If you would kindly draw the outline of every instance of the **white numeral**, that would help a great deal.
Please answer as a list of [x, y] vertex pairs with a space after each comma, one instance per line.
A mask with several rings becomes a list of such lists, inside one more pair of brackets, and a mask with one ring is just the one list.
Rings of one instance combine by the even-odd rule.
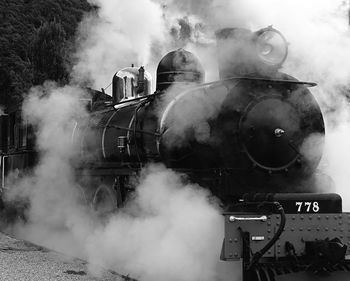
[[297, 212], [301, 212], [302, 203], [304, 202], [296, 202], [296, 206], [298, 206], [298, 208]]
[[[297, 212], [302, 212], [303, 208], [306, 212], [310, 212], [311, 210], [315, 213], [319, 212], [320, 208], [319, 209], [319, 204], [316, 200], [315, 202], [295, 202], [295, 204], [297, 208]], [[311, 207], [312, 205], [312, 209]]]
[[312, 202], [306, 202], [303, 204], [307, 207], [306, 212], [309, 212], [310, 211], [311, 203]]

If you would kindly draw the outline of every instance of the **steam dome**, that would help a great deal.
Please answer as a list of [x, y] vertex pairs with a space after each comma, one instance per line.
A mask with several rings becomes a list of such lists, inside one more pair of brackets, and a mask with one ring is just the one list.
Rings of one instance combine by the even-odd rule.
[[157, 70], [157, 77], [156, 90], [165, 90], [170, 86], [174, 84], [191, 83], [202, 83], [204, 79], [204, 72], [203, 68], [198, 59], [194, 54], [181, 48], [174, 51], [170, 52], [162, 58], [158, 65]]

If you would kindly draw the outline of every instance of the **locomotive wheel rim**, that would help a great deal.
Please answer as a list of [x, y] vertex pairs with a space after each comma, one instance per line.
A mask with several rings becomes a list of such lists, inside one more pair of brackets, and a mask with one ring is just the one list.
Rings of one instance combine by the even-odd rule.
[[[299, 158], [300, 160], [301, 155], [293, 146], [293, 141], [289, 141], [290, 145], [290, 149], [296, 152], [294, 157], [293, 157], [287, 162], [285, 164], [278, 167], [273, 167], [262, 164], [254, 157], [247, 146], [246, 141], [243, 137], [244, 126], [244, 122], [246, 121], [248, 115], [253, 108], [260, 103], [266, 100], [270, 99], [274, 99], [279, 101], [283, 101], [283, 103], [287, 104], [294, 109], [293, 104], [288, 101], [281, 96], [274, 94], [269, 95], [265, 95], [256, 98], [247, 105], [244, 111], [244, 113], [241, 117], [239, 121], [239, 135], [240, 141], [242, 145], [243, 150], [252, 163], [254, 167], [258, 167], [264, 170], [271, 172], [287, 171], [289, 167], [293, 165]], [[279, 129], [278, 125], [275, 129]]]

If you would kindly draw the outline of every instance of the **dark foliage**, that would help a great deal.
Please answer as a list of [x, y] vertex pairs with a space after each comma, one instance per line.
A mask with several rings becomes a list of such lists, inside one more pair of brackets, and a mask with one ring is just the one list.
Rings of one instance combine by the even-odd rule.
[[66, 34], [61, 25], [55, 21], [51, 22], [46, 22], [39, 28], [35, 32], [31, 47], [33, 72], [33, 80], [34, 84], [42, 84], [46, 79], [63, 81], [66, 76], [66, 72], [64, 64], [65, 50], [65, 40]]
[[0, 105], [10, 106], [21, 101], [23, 94], [27, 92], [32, 85], [40, 84], [45, 80], [49, 79], [64, 83], [68, 76], [65, 63], [68, 47], [72, 45], [77, 27], [83, 16], [84, 12], [92, 10], [92, 8], [86, 0], [0, 0]]

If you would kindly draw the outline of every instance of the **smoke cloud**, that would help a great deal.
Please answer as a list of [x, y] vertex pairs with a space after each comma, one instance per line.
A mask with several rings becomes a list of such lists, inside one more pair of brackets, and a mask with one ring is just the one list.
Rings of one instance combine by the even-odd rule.
[[179, 91], [176, 87], [169, 89], [163, 101], [163, 106], [160, 105], [159, 118], [162, 118], [161, 127], [164, 142], [169, 147], [180, 147], [186, 144], [192, 138], [201, 143], [215, 142], [214, 138], [210, 138], [210, 133], [211, 129], [208, 122], [212, 119], [216, 118], [219, 113], [224, 101], [228, 94], [228, 90], [224, 85], [219, 85], [214, 87], [203, 87], [194, 91], [186, 92], [182, 94], [178, 95]]
[[90, 260], [95, 264], [101, 263], [109, 268], [114, 268], [120, 272], [127, 273], [132, 273], [133, 277], [144, 280], [212, 280], [217, 278], [216, 266], [218, 262], [223, 228], [223, 223], [219, 210], [214, 204], [209, 202], [209, 193], [198, 186], [185, 184], [178, 175], [162, 166], [152, 166], [143, 171], [136, 193], [135, 199], [116, 215], [111, 217], [107, 225], [101, 229], [97, 229], [91, 238], [88, 250]]
[[8, 200], [14, 200], [20, 198], [29, 202], [30, 207], [27, 211], [28, 223], [24, 225], [17, 225], [16, 230], [20, 236], [39, 243], [60, 248], [60, 250], [70, 253], [80, 252], [82, 248], [79, 240], [75, 241], [70, 233], [74, 233], [78, 237], [85, 232], [90, 223], [87, 208], [82, 204], [84, 199], [74, 176], [73, 162], [79, 151], [71, 140], [75, 120], [86, 117], [85, 104], [82, 99], [86, 95], [81, 89], [72, 86], [58, 87], [53, 83], [48, 82], [42, 86], [31, 89], [29, 94], [23, 105], [23, 115], [33, 127], [35, 131], [36, 147], [38, 154], [38, 163], [32, 173], [20, 178], [6, 194]]
[[53, 84], [47, 83], [41, 87], [33, 88], [23, 106], [24, 115], [36, 129], [36, 141], [39, 154], [39, 162], [32, 173], [19, 179], [7, 194], [7, 200], [21, 199], [30, 201], [27, 216], [28, 222], [16, 224], [13, 230], [18, 236], [60, 251], [87, 259], [90, 263], [90, 271], [98, 276], [100, 266], [107, 268], [145, 280], [205, 280], [220, 279], [217, 269], [223, 234], [223, 221], [219, 207], [208, 191], [198, 186], [187, 183], [186, 178], [177, 174], [161, 165], [151, 165], [144, 169], [139, 178], [135, 193], [124, 208], [104, 220], [99, 219], [86, 202], [83, 188], [74, 174], [74, 164], [79, 154], [79, 148], [72, 140], [72, 133], [76, 120], [86, 118], [85, 103], [86, 95], [81, 89], [71, 86], [58, 88]]
[[84, 82], [97, 89], [109, 85], [115, 72], [132, 64], [139, 65], [147, 65], [146, 71], [154, 68], [151, 58], [153, 48], [157, 49], [157, 42], [161, 41], [165, 34], [164, 26], [161, 7], [149, 0], [140, 0], [136, 3], [127, 1], [122, 1], [90, 0], [89, 2], [100, 7], [97, 14], [93, 13], [85, 18], [80, 26], [78, 42], [78, 51], [75, 55], [76, 64], [73, 68], [72, 74], [72, 78], [80, 84]]

